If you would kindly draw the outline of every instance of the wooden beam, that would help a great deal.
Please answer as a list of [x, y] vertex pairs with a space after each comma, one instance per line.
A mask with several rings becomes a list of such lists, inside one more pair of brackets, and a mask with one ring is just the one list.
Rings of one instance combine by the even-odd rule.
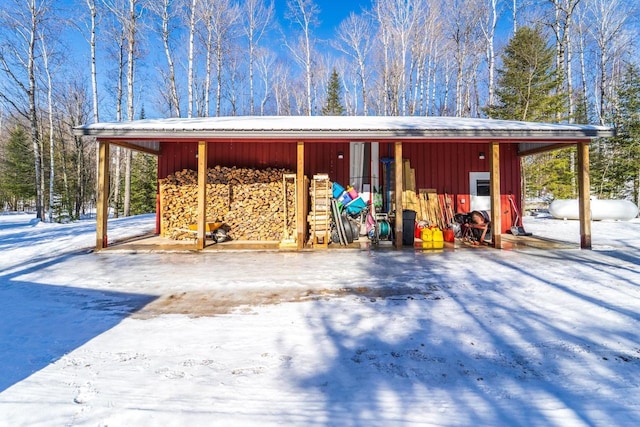
[[492, 142], [489, 149], [490, 185], [491, 218], [492, 230], [492, 237], [493, 247], [502, 249], [501, 233], [502, 229], [501, 222], [501, 198], [500, 189], [501, 185], [500, 178], [500, 144], [496, 142]]
[[398, 141], [394, 145], [395, 194], [395, 231], [394, 246], [397, 248], [401, 248], [403, 244], [403, 212], [402, 203], [403, 181], [403, 175], [402, 142]]
[[305, 244], [306, 228], [305, 230], [307, 212], [305, 210], [305, 204], [306, 196], [304, 162], [305, 158], [304, 153], [304, 142], [300, 141], [297, 144], [297, 155], [296, 178], [296, 190], [297, 194], [296, 207], [296, 215], [297, 249], [303, 249]]
[[553, 144], [547, 145], [544, 146], [521, 151], [519, 149], [517, 155], [521, 157], [530, 155], [543, 153], [560, 149], [564, 149], [569, 148], [573, 146], [573, 144], [561, 143], [557, 143]]
[[98, 188], [96, 212], [96, 250], [105, 249], [108, 244], [107, 230], [108, 214], [109, 180], [110, 147], [108, 142], [100, 140], [99, 145], [98, 183]]
[[119, 146], [130, 149], [134, 151], [137, 151], [152, 155], [159, 156], [161, 151], [152, 149], [145, 147], [139, 146], [135, 144], [117, 140], [109, 140], [110, 144]]
[[207, 170], [207, 141], [199, 141], [198, 146], [198, 203], [197, 230], [197, 249], [200, 250], [204, 249], [206, 236], [206, 207], [207, 203], [206, 196]]
[[581, 142], [577, 144], [578, 174], [578, 188], [579, 210], [580, 245], [581, 249], [592, 249], [591, 223], [590, 194], [589, 161], [589, 143], [585, 142]]

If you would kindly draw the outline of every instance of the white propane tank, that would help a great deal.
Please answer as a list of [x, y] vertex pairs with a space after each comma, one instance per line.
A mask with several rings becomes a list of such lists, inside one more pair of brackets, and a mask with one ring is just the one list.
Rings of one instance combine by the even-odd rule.
[[[627, 200], [608, 200], [592, 199], [590, 203], [592, 220], [618, 220], [627, 221], [635, 218], [638, 214], [638, 207], [633, 203]], [[579, 204], [577, 199], [557, 199], [552, 202], [549, 207], [549, 212], [554, 218], [565, 219], [579, 219]]]

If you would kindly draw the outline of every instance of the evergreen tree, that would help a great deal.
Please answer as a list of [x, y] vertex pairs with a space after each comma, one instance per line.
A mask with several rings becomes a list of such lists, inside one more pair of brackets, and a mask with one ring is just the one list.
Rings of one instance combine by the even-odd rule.
[[157, 180], [157, 158], [151, 155], [142, 153], [136, 153], [133, 158], [132, 165], [131, 200], [131, 214], [134, 215], [146, 213], [155, 212], [156, 208]]
[[36, 194], [36, 190], [34, 184], [35, 180], [35, 176], [33, 168], [34, 156], [30, 146], [31, 143], [25, 131], [22, 127], [18, 127], [10, 133], [10, 137], [5, 146], [4, 151], [0, 165], [0, 191], [11, 209], [18, 209], [18, 202], [33, 202]]
[[555, 52], [553, 48], [548, 46], [541, 30], [528, 27], [520, 27], [509, 42], [502, 57], [503, 67], [498, 70], [498, 85], [496, 89], [497, 104], [484, 109], [490, 117], [501, 119], [544, 122], [557, 121], [558, 116], [562, 111], [562, 95], [555, 92], [558, 87], [554, 68]]
[[326, 116], [339, 116], [344, 114], [345, 110], [341, 102], [341, 87], [338, 74], [335, 68], [334, 68], [331, 74], [328, 85], [327, 90], [327, 97], [325, 105], [322, 109], [322, 114]]
[[637, 65], [629, 64], [625, 70], [622, 81], [617, 91], [618, 107], [611, 120], [617, 130], [617, 136], [608, 140], [604, 143], [596, 142], [592, 162], [592, 183], [599, 197], [606, 198], [631, 198], [636, 203], [640, 203], [640, 70]]
[[[503, 67], [498, 70], [498, 85], [496, 89], [497, 104], [484, 109], [491, 118], [499, 119], [544, 122], [555, 122], [563, 113], [563, 95], [556, 93], [558, 87], [555, 67], [555, 50], [549, 47], [539, 28], [520, 27], [508, 44], [502, 57]], [[523, 172], [527, 197], [550, 199], [573, 197], [576, 189], [571, 165], [575, 150], [556, 150], [548, 153], [529, 156], [523, 163]]]

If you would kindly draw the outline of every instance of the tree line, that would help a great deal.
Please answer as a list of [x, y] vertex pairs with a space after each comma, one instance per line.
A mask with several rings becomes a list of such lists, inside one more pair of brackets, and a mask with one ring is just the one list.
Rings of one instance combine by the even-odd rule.
[[[96, 142], [71, 135], [73, 126], [92, 122], [143, 119], [147, 110], [154, 117], [191, 117], [245, 115], [401, 115], [481, 117], [611, 125], [618, 127], [619, 136], [612, 141], [593, 141], [592, 188], [599, 197], [626, 197], [638, 202], [639, 159], [638, 150], [638, 55], [636, 43], [640, 32], [638, 4], [624, 0], [372, 0], [370, 7], [351, 13], [327, 36], [320, 32], [323, 12], [313, 0], [149, 0], [0, 0], [0, 154], [0, 209], [35, 208], [38, 218], [78, 217], [91, 208], [95, 196]], [[155, 209], [155, 172], [152, 157], [117, 148], [113, 154], [111, 196], [114, 213], [126, 215]], [[527, 197], [560, 198], [575, 195], [575, 155], [570, 149], [524, 158]], [[525, 99], [517, 92], [526, 89], [541, 99]], [[518, 81], [523, 74], [532, 77], [527, 81]]]

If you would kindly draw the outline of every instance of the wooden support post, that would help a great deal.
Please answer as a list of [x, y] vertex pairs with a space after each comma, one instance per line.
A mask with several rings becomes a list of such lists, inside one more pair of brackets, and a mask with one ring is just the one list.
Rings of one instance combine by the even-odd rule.
[[403, 182], [403, 170], [402, 147], [402, 142], [394, 142], [394, 156], [395, 178], [395, 229], [394, 246], [397, 248], [401, 248], [403, 244], [403, 211], [402, 204]]
[[490, 191], [491, 213], [492, 237], [493, 247], [501, 249], [502, 247], [501, 234], [502, 229], [501, 220], [502, 211], [501, 207], [500, 178], [500, 145], [496, 142], [491, 142], [490, 147], [489, 163], [490, 169]]
[[200, 250], [204, 249], [206, 241], [206, 208], [207, 202], [206, 198], [207, 170], [207, 141], [199, 141], [198, 144], [198, 195], [198, 205], [197, 228], [197, 249]]
[[108, 212], [109, 184], [110, 177], [109, 176], [110, 148], [108, 141], [99, 141], [99, 153], [98, 176], [98, 188], [96, 212], [96, 250], [105, 249], [108, 244], [107, 230]]
[[297, 161], [296, 172], [297, 198], [296, 215], [297, 249], [303, 249], [304, 247], [306, 232], [306, 219], [307, 213], [305, 209], [306, 192], [306, 188], [304, 166], [305, 155], [304, 154], [304, 142], [301, 141], [297, 143]]
[[580, 245], [581, 249], [592, 249], [591, 222], [590, 195], [589, 142], [581, 142], [577, 144], [578, 172], [578, 188], [579, 210]]

